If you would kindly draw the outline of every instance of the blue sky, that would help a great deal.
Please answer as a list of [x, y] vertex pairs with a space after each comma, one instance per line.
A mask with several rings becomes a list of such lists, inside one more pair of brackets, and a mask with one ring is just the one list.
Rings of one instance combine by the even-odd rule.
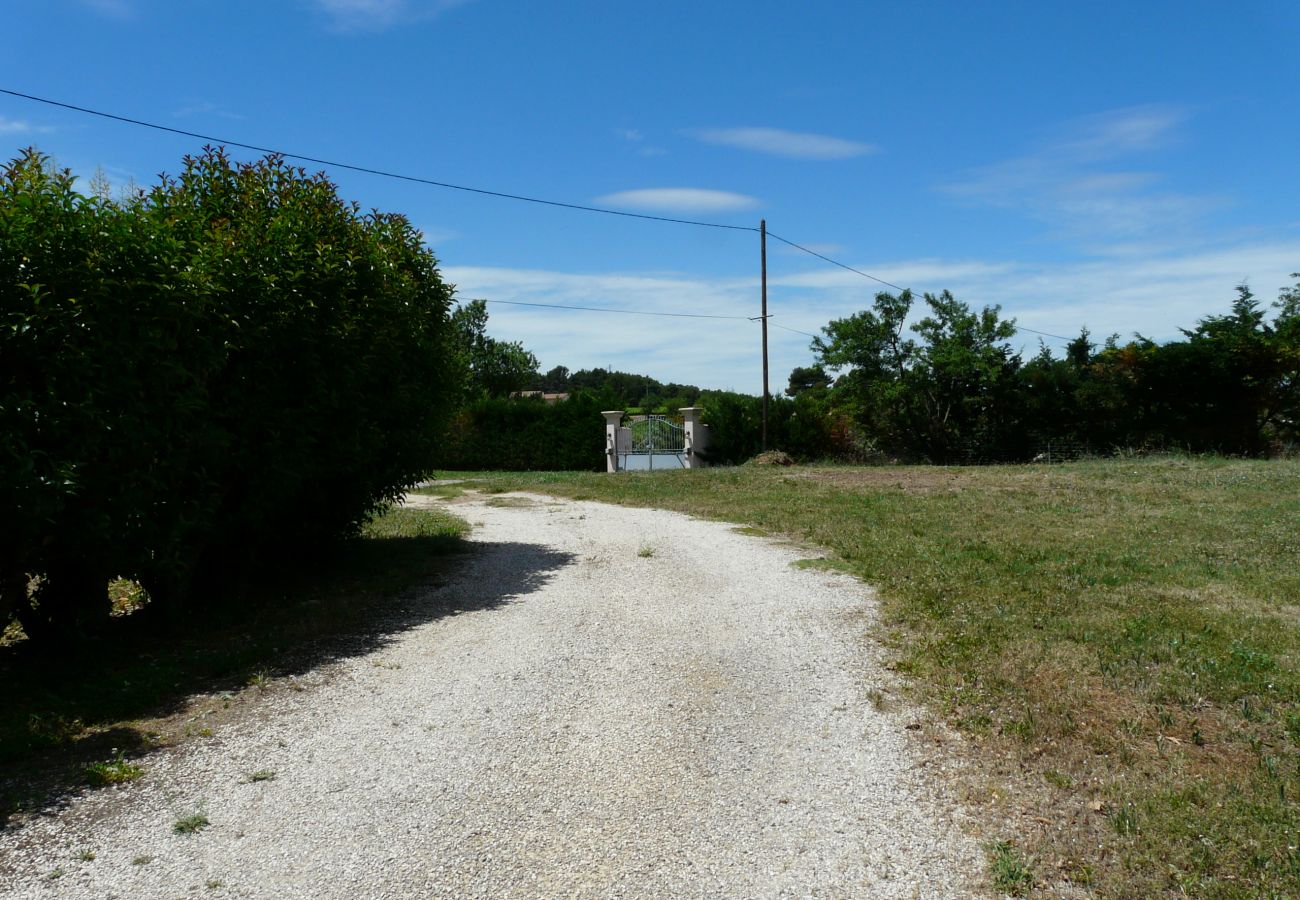
[[[638, 212], [753, 227], [765, 216], [772, 231], [883, 279], [922, 291], [948, 289], [973, 306], [999, 304], [1024, 327], [1067, 336], [1086, 326], [1099, 338], [1113, 332], [1169, 339], [1204, 315], [1225, 310], [1243, 279], [1269, 301], [1300, 267], [1296, 150], [1300, 133], [1300, 4], [1279, 2], [999, 3], [690, 2], [427, 0], [9, 0], [1, 40], [0, 87], [230, 139], [485, 189]], [[758, 315], [758, 239], [750, 232], [693, 228], [536, 206], [330, 170], [343, 195], [368, 207], [402, 212], [421, 228], [461, 297], [733, 316]], [[707, 387], [760, 391], [759, 328], [750, 321], [653, 318], [496, 305], [490, 306], [492, 333], [525, 342], [547, 368], [608, 366]], [[130, 127], [0, 95], [0, 139], [7, 157], [32, 143], [86, 177], [101, 167], [116, 184], [148, 183], [200, 146], [195, 140]], [[774, 242], [769, 246], [772, 384], [780, 391], [791, 368], [812, 361], [805, 333], [868, 306], [880, 285]], [[1015, 342], [1032, 355], [1039, 338], [1023, 331]]]

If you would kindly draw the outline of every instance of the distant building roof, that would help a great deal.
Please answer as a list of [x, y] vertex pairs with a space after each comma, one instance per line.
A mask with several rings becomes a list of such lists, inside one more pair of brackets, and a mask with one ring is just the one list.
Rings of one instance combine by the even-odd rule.
[[558, 402], [567, 400], [571, 397], [569, 393], [555, 393], [545, 392], [538, 390], [531, 391], [517, 391], [510, 394], [511, 399], [524, 398], [539, 398], [549, 404], [554, 404]]

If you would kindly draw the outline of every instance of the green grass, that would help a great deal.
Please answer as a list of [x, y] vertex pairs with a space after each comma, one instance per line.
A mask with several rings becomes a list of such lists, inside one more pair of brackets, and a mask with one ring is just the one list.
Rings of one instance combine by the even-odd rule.
[[197, 833], [211, 824], [206, 814], [200, 810], [178, 817], [174, 822], [172, 827], [173, 833], [187, 835]]
[[[403, 590], [447, 572], [470, 526], [460, 518], [443, 511], [398, 508], [368, 524], [359, 537], [244, 587], [227, 607], [188, 616], [176, 623], [139, 623], [131, 610], [112, 619], [102, 639], [67, 658], [47, 658], [34, 653], [22, 638], [0, 647], [0, 683], [5, 683], [5, 702], [0, 705], [0, 826], [11, 814], [24, 812], [87, 784], [97, 787], [133, 779], [142, 771], [135, 762], [124, 762], [123, 753], [138, 760], [158, 746], [191, 734], [212, 734], [211, 726], [248, 690], [302, 689], [291, 677], [329, 659], [382, 646], [390, 634], [440, 610], [413, 607], [400, 598]], [[217, 693], [199, 713], [216, 718], [196, 720], [192, 695]], [[112, 588], [131, 601], [133, 590], [117, 582]]]
[[114, 760], [93, 763], [85, 767], [83, 771], [85, 782], [92, 787], [100, 787], [115, 784], [126, 783], [137, 779], [143, 775], [144, 771], [142, 767], [127, 761], [119, 754]]
[[972, 758], [997, 779], [1005, 769], [1016, 772], [992, 818], [1023, 812], [1019, 843], [1032, 858], [1052, 861], [1053, 877], [1085, 884], [1102, 897], [1188, 895], [1223, 898], [1300, 895], [1300, 516], [1300, 461], [1249, 461], [1206, 458], [1155, 458], [1012, 467], [745, 468], [608, 475], [576, 473], [485, 474], [477, 487], [490, 491], [528, 490], [670, 509], [725, 520], [820, 546], [833, 562], [878, 587], [884, 622], [879, 633], [915, 696], [968, 735]]
[[1021, 852], [1012, 842], [1001, 841], [993, 844], [988, 847], [990, 877], [994, 887], [1003, 894], [1014, 896], [1024, 896], [1032, 889], [1034, 882], [1031, 868]]

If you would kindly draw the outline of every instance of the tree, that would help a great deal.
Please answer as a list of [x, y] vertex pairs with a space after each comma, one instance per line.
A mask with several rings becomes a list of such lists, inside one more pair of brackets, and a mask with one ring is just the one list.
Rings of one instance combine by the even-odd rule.
[[863, 432], [888, 453], [940, 462], [959, 461], [1007, 454], [1013, 431], [1010, 398], [1020, 360], [1005, 342], [1014, 334], [1014, 321], [1001, 319], [996, 305], [975, 313], [948, 292], [923, 295], [930, 313], [910, 329], [922, 338], [921, 342], [903, 337], [903, 329], [913, 303], [913, 294], [906, 290], [896, 296], [885, 292], [876, 295], [874, 308], [828, 324], [812, 346], [822, 366], [843, 371], [834, 390], [845, 407], [851, 410]]
[[505, 397], [513, 392], [527, 388], [539, 378], [537, 357], [517, 342], [506, 342], [490, 337], [486, 332], [488, 316], [485, 300], [477, 299], [460, 306], [452, 312], [451, 320], [462, 364], [468, 373], [468, 390], [471, 397]]
[[791, 372], [785, 393], [792, 398], [809, 391], [824, 391], [831, 386], [832, 380], [822, 365], [817, 364], [807, 367], [797, 367]]

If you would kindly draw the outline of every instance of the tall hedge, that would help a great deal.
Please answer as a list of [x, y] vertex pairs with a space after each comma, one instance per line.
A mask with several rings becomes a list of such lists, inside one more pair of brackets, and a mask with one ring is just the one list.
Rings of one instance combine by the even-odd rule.
[[605, 421], [600, 412], [612, 407], [612, 398], [604, 394], [583, 392], [552, 406], [537, 398], [483, 399], [468, 403], [456, 416], [439, 456], [440, 467], [454, 470], [575, 471], [603, 471], [606, 465]]
[[16, 612], [32, 636], [65, 632], [106, 613], [104, 584], [113, 575], [144, 581], [155, 603], [178, 605], [206, 594], [252, 560], [347, 533], [430, 468], [461, 378], [449, 346], [448, 316], [452, 295], [419, 235], [402, 216], [364, 212], [340, 199], [333, 184], [273, 158], [237, 165], [221, 150], [209, 149], [148, 191], [118, 203], [77, 193], [74, 177], [28, 150], [0, 172], [0, 506], [0, 623]]

